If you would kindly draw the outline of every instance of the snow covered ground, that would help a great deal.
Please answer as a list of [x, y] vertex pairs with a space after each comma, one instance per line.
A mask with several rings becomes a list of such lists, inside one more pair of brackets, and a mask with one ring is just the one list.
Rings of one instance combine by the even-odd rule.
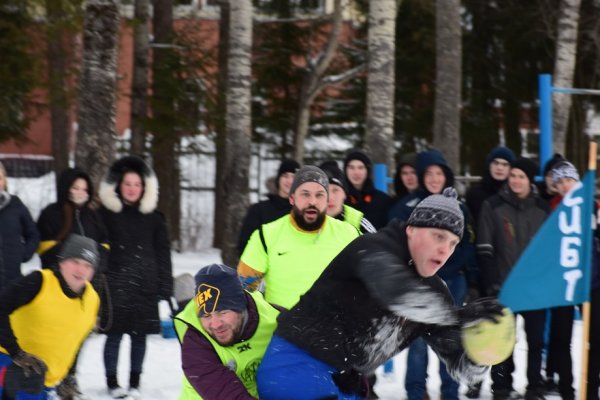
[[[149, 339], [141, 386], [144, 400], [174, 400], [178, 397], [182, 372], [180, 366], [180, 349], [177, 339], [166, 339], [159, 335], [151, 335]], [[81, 388], [91, 399], [98, 400], [110, 399], [106, 392], [102, 354], [105, 336], [93, 333], [85, 343], [81, 354], [78, 369], [78, 376]], [[377, 371], [378, 381], [375, 389], [381, 399], [394, 400], [405, 399], [404, 380], [406, 352], [402, 352], [394, 360], [395, 366], [393, 374], [384, 374], [382, 368]], [[186, 272], [193, 274], [202, 266], [221, 260], [218, 250], [209, 249], [201, 252], [177, 254], [173, 252], [174, 276]], [[515, 374], [515, 389], [524, 394], [526, 383], [525, 375], [526, 353], [527, 349], [520, 323], [515, 353], [517, 370]], [[440, 398], [438, 366], [437, 357], [431, 353], [430, 357], [428, 387], [428, 392], [432, 400]], [[122, 342], [119, 369], [119, 380], [123, 386], [128, 383], [129, 361], [129, 341], [127, 335]], [[578, 383], [580, 344], [580, 325], [578, 321], [574, 330], [573, 352], [576, 384]], [[481, 399], [491, 399], [489, 378], [484, 383]], [[34, 259], [27, 264], [24, 270], [31, 270], [39, 266], [39, 259]], [[168, 317], [168, 307], [165, 302], [161, 307], [161, 316]], [[466, 389], [462, 387], [461, 392]]]

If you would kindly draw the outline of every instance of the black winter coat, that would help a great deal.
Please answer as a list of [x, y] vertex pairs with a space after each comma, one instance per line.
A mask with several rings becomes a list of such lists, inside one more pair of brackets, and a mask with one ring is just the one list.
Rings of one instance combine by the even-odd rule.
[[34, 253], [39, 243], [39, 234], [34, 222], [27, 208], [18, 197], [11, 195], [8, 204], [0, 210], [0, 290], [22, 276], [21, 269], [21, 263], [28, 261]]
[[524, 199], [517, 198], [506, 183], [501, 190], [495, 195], [486, 200], [483, 204], [478, 225], [477, 250], [483, 282], [488, 295], [497, 295], [501, 286], [518, 259], [547, 217], [550, 211], [548, 204], [532, 191], [528, 197]]
[[476, 228], [478, 222], [481, 209], [484, 201], [497, 193], [506, 181], [500, 181], [493, 179], [489, 173], [483, 175], [482, 181], [470, 187], [465, 196], [465, 202], [473, 218], [474, 225]]
[[374, 227], [378, 230], [386, 225], [388, 221], [388, 213], [393, 203], [393, 199], [387, 194], [375, 188], [370, 178], [367, 178], [361, 191], [359, 191], [351, 185], [349, 185], [349, 192], [345, 203], [362, 212], [363, 212], [365, 218], [371, 222]]
[[371, 373], [380, 365], [404, 349], [417, 337], [422, 336], [438, 355], [445, 361], [450, 373], [456, 378], [472, 381], [480, 379], [486, 368], [472, 363], [465, 355], [461, 342], [461, 332], [451, 295], [440, 277], [421, 278], [411, 264], [404, 224], [394, 220], [380, 231], [359, 237], [352, 242], [332, 261], [312, 287], [290, 311], [280, 314], [276, 334], [280, 336], [340, 371], [356, 370], [362, 373]]
[[110, 249], [106, 279], [107, 286], [102, 298], [101, 322], [100, 327], [104, 333], [132, 333], [145, 334], [158, 333], [160, 329], [158, 302], [162, 299], [169, 299], [173, 292], [172, 271], [169, 240], [166, 225], [162, 214], [156, 211], [146, 214], [141, 213], [137, 207], [124, 205], [122, 211], [118, 213], [111, 211], [104, 207], [100, 208], [99, 212], [108, 230]]
[[238, 240], [238, 250], [240, 255], [241, 255], [252, 233], [262, 225], [273, 221], [281, 217], [290, 213], [292, 207], [288, 198], [284, 198], [275, 194], [269, 194], [267, 199], [254, 204], [249, 208], [242, 224]]

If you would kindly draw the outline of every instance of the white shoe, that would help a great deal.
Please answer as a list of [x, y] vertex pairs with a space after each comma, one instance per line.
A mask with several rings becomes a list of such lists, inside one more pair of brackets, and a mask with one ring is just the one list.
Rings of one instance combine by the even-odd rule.
[[131, 400], [132, 398], [130, 397], [128, 391], [121, 387], [117, 387], [112, 389], [109, 388], [108, 391], [110, 396], [114, 399]]
[[131, 398], [136, 399], [136, 400], [141, 399], [141, 393], [139, 389], [137, 388], [130, 388], [128, 393]]

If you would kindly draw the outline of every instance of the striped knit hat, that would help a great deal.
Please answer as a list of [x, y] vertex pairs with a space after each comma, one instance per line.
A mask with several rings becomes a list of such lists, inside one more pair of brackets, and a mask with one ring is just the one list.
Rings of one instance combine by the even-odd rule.
[[443, 194], [436, 194], [428, 196], [417, 205], [412, 212], [407, 222], [407, 225], [418, 227], [427, 227], [443, 229], [447, 230], [462, 238], [464, 227], [464, 217], [457, 198], [457, 194], [454, 188], [451, 187], [444, 189]]
[[555, 185], [559, 179], [566, 178], [571, 178], [576, 181], [580, 181], [580, 177], [578, 172], [574, 165], [568, 161], [564, 160], [566, 161], [561, 161], [556, 164], [555, 165], [552, 170], [552, 180]]

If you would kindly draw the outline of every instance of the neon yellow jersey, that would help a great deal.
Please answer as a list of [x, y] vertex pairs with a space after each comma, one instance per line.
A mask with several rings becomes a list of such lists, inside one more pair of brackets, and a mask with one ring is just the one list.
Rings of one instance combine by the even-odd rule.
[[287, 215], [270, 223], [262, 225], [262, 229], [266, 247], [266, 251], [261, 241], [259, 229], [253, 233], [241, 257], [241, 261], [253, 269], [264, 274], [264, 280], [266, 285], [265, 298], [270, 303], [276, 304], [289, 309], [295, 305], [299, 299], [312, 285], [335, 256], [348, 244], [359, 235], [357, 229], [347, 222], [337, 220], [327, 216], [321, 230], [314, 232], [302, 231], [293, 224], [291, 215]]
[[[202, 326], [197, 316], [197, 306], [194, 299], [189, 302], [182, 312], [175, 317], [174, 324], [181, 343], [187, 330], [190, 326], [197, 330], [211, 343], [222, 363], [234, 371], [251, 395], [258, 399], [256, 380], [256, 372], [276, 327], [279, 311], [265, 301], [261, 293], [256, 292], [251, 294], [258, 310], [259, 321], [256, 331], [252, 337], [242, 343], [237, 343], [231, 346], [222, 346], [211, 337]], [[184, 375], [181, 394], [177, 400], [200, 400], [202, 399]]]
[[350, 206], [344, 204], [343, 208], [344, 214], [344, 221], [351, 224], [353, 226], [360, 232], [361, 228], [361, 221], [364, 215], [364, 213]]
[[[67, 374], [81, 345], [95, 325], [100, 302], [99, 297], [88, 281], [83, 296], [79, 298], [70, 298], [62, 291], [59, 281], [52, 270], [46, 269], [40, 271], [42, 275], [42, 286], [36, 297], [29, 303], [15, 310], [10, 316], [10, 323], [20, 347], [25, 351], [35, 355], [43, 360], [48, 368], [45, 378], [45, 386], [54, 388]], [[0, 352], [7, 353], [5, 349], [0, 346]]]

